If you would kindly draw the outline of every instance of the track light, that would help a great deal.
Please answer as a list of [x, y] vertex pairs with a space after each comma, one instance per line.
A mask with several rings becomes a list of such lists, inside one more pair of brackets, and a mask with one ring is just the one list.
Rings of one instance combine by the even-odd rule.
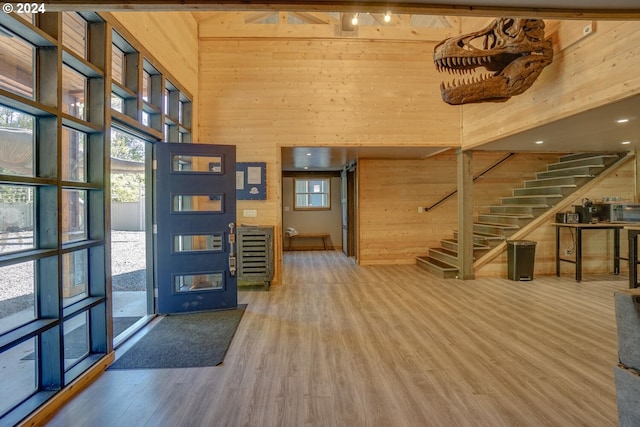
[[390, 22], [391, 18], [391, 12], [386, 12], [384, 16], [384, 22]]
[[351, 21], [352, 25], [356, 26], [357, 24], [358, 26], [358, 13], [355, 13]]

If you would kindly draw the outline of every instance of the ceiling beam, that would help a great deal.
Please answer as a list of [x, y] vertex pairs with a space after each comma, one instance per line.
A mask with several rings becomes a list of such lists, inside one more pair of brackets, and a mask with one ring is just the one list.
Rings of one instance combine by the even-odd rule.
[[[389, 10], [394, 13], [466, 16], [491, 16], [535, 17], [554, 19], [589, 19], [640, 20], [640, 4], [632, 0], [619, 0], [614, 4], [622, 4], [622, 7], [612, 8], [605, 6], [594, 6], [568, 7], [571, 3], [558, 1], [558, 7], [522, 7], [514, 6], [514, 2], [504, 1], [502, 6], [486, 6], [473, 1], [473, 6], [456, 4], [452, 0], [448, 5], [446, 0], [440, 0], [437, 4], [419, 0], [411, 2], [371, 0], [367, 1], [323, 0], [308, 0], [304, 1], [288, 0], [272, 2], [260, 0], [220, 0], [216, 1], [196, 0], [130, 0], [126, 1], [104, 0], [97, 2], [89, 0], [50, 0], [43, 2], [47, 11], [177, 11], [259, 11], [263, 10], [280, 11], [326, 11], [353, 13], [357, 12], [384, 13]], [[522, 2], [527, 5], [532, 2]]]

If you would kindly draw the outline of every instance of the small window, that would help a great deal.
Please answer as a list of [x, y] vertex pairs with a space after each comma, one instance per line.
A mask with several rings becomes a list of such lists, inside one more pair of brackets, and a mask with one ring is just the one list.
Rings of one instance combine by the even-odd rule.
[[63, 43], [64, 47], [76, 53], [81, 57], [86, 59], [87, 37], [87, 23], [81, 16], [76, 13], [70, 12], [64, 12], [62, 16], [63, 28]]
[[300, 210], [317, 210], [330, 209], [330, 178], [296, 179], [294, 181], [295, 192], [294, 201], [294, 208]]

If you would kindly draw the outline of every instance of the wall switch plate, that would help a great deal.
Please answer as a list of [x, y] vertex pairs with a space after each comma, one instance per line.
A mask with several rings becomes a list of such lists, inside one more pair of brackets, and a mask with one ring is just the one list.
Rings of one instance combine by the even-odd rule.
[[246, 209], [244, 210], [243, 211], [243, 216], [246, 217], [257, 217], [257, 210], [250, 209]]

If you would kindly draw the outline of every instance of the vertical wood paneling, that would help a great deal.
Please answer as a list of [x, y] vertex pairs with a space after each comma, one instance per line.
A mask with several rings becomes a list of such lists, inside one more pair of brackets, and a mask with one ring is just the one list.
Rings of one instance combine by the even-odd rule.
[[[457, 196], [453, 196], [444, 203], [425, 213], [418, 213], [418, 206], [428, 207], [456, 189], [456, 154], [451, 150], [424, 160], [360, 160], [359, 165], [359, 190], [360, 264], [415, 263], [415, 256], [426, 254], [429, 247], [438, 246], [441, 239], [453, 237], [453, 231], [457, 229]], [[514, 154], [514, 156], [474, 182], [473, 195], [473, 214], [488, 210], [487, 206], [499, 204], [500, 197], [511, 195], [512, 188], [522, 186], [524, 180], [533, 179], [536, 171], [544, 170], [547, 164], [557, 160], [558, 154]], [[505, 157], [507, 153], [475, 152], [473, 165], [474, 177]]]
[[464, 106], [463, 147], [471, 147], [491, 141], [498, 135], [505, 136], [584, 111], [636, 94], [640, 92], [640, 74], [635, 71], [640, 68], [640, 22], [630, 21], [628, 22], [597, 22], [595, 33], [577, 42], [560, 52], [556, 52], [553, 63], [546, 68], [531, 88], [523, 94], [512, 98], [504, 103], [492, 103], [470, 104]]
[[[264, 161], [267, 165], [267, 201], [239, 201], [237, 221], [275, 226], [276, 240], [281, 236], [282, 202], [280, 151], [282, 146], [361, 146], [366, 145], [395, 146], [412, 145], [459, 146], [460, 108], [441, 105], [438, 79], [431, 59], [433, 43], [374, 42], [343, 40], [204, 40], [200, 40], [199, 127], [200, 141], [237, 145], [237, 161]], [[258, 210], [257, 218], [241, 218], [243, 208]], [[282, 264], [281, 242], [276, 242], [276, 265]], [[278, 270], [274, 281], [278, 281]]]

